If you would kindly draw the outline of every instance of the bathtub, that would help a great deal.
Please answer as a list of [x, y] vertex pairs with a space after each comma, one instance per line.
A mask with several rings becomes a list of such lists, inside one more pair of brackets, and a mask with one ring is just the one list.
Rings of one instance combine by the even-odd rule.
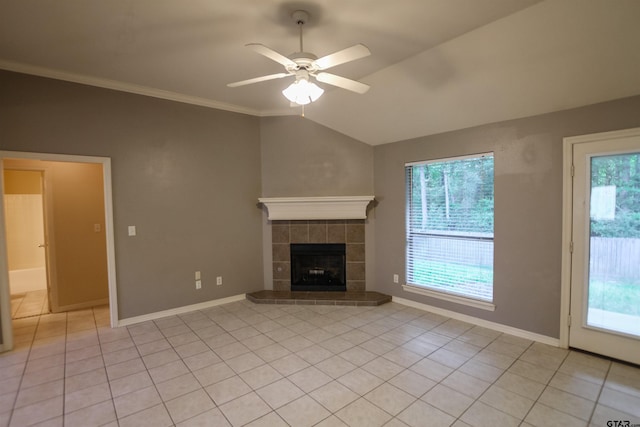
[[38, 268], [34, 268], [14, 270], [9, 271], [10, 291], [11, 294], [21, 294], [27, 292], [47, 289], [46, 271], [45, 267], [40, 267]]

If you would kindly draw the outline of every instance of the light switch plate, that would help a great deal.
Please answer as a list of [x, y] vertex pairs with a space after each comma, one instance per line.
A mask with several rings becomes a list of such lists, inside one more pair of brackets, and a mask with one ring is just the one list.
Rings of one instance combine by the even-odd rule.
[[128, 226], [128, 235], [131, 236], [136, 236], [136, 226]]

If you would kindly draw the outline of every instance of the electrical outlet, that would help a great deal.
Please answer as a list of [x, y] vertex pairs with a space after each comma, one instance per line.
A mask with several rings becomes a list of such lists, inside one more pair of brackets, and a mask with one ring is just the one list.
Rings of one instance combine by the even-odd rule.
[[200, 271], [196, 271], [195, 274], [195, 280], [200, 280], [201, 278], [201, 273]]
[[217, 276], [216, 281], [216, 285], [220, 286], [221, 285], [223, 284], [222, 277], [223, 276]]
[[393, 277], [393, 282], [395, 283], [399, 283], [399, 276], [398, 274], [394, 274]]
[[197, 290], [201, 289], [202, 284], [201, 280], [197, 280], [196, 279], [195, 284]]

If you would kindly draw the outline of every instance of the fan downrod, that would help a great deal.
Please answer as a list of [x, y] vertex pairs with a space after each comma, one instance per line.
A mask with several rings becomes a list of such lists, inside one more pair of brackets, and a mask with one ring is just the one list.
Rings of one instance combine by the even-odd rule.
[[298, 27], [299, 29], [299, 51], [287, 56], [291, 59], [298, 65], [294, 68], [286, 68], [290, 72], [297, 70], [304, 69], [310, 72], [315, 72], [314, 61], [318, 58], [311, 53], [304, 51], [303, 38], [303, 26], [309, 21], [309, 12], [302, 10], [296, 10], [291, 13], [291, 17]]

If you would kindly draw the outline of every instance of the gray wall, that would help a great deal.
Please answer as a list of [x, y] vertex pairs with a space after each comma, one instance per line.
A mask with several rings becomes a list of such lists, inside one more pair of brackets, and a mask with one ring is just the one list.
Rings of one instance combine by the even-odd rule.
[[[254, 117], [76, 84], [0, 71], [0, 150], [6, 150], [103, 156], [112, 158], [112, 177], [119, 318], [125, 318], [263, 289], [261, 210], [255, 206], [261, 190], [260, 121]], [[203, 289], [195, 291], [194, 273], [202, 270]], [[127, 237], [127, 225], [137, 225], [137, 237]], [[225, 285], [217, 287], [214, 278], [223, 275]]]
[[[112, 162], [116, 257], [120, 318], [124, 318], [262, 289], [267, 272], [263, 271], [262, 242], [264, 220], [255, 200], [260, 197], [375, 194], [378, 204], [367, 220], [367, 268], [367, 284], [372, 289], [553, 337], [559, 336], [562, 178], [562, 137], [640, 126], [640, 96], [572, 110], [372, 147], [299, 117], [258, 118], [81, 85], [0, 71], [0, 149], [110, 157]], [[494, 150], [496, 167], [495, 286], [496, 312], [488, 312], [407, 293], [391, 282], [393, 273], [404, 275], [404, 162], [446, 157]], [[203, 271], [203, 289], [196, 292], [193, 281], [194, 270]], [[128, 224], [138, 226], [138, 236], [131, 238], [126, 233]], [[212, 282], [217, 275], [224, 276], [224, 286], [216, 287]]]
[[[262, 158], [262, 197], [304, 197], [373, 195], [373, 147], [299, 116], [261, 118], [260, 131]], [[372, 202], [365, 222], [366, 282], [373, 283], [374, 275], [374, 248], [375, 244], [374, 225], [375, 213]], [[263, 224], [264, 284], [265, 289], [273, 289], [272, 251], [271, 240], [271, 224], [267, 219], [267, 212], [265, 207]]]
[[365, 195], [373, 195], [373, 147], [299, 116], [261, 118], [260, 129], [262, 153], [262, 197], [342, 196]]
[[[375, 248], [375, 290], [552, 337], [559, 337], [561, 273], [562, 199], [562, 137], [635, 127], [640, 126], [640, 96], [597, 105], [420, 138], [374, 147], [375, 194], [377, 201], [375, 231], [377, 244]], [[495, 155], [494, 301], [497, 310], [490, 312], [403, 291], [400, 284], [393, 284], [392, 275], [399, 274], [403, 283], [405, 268], [405, 211], [404, 162], [443, 158], [492, 151]]]

